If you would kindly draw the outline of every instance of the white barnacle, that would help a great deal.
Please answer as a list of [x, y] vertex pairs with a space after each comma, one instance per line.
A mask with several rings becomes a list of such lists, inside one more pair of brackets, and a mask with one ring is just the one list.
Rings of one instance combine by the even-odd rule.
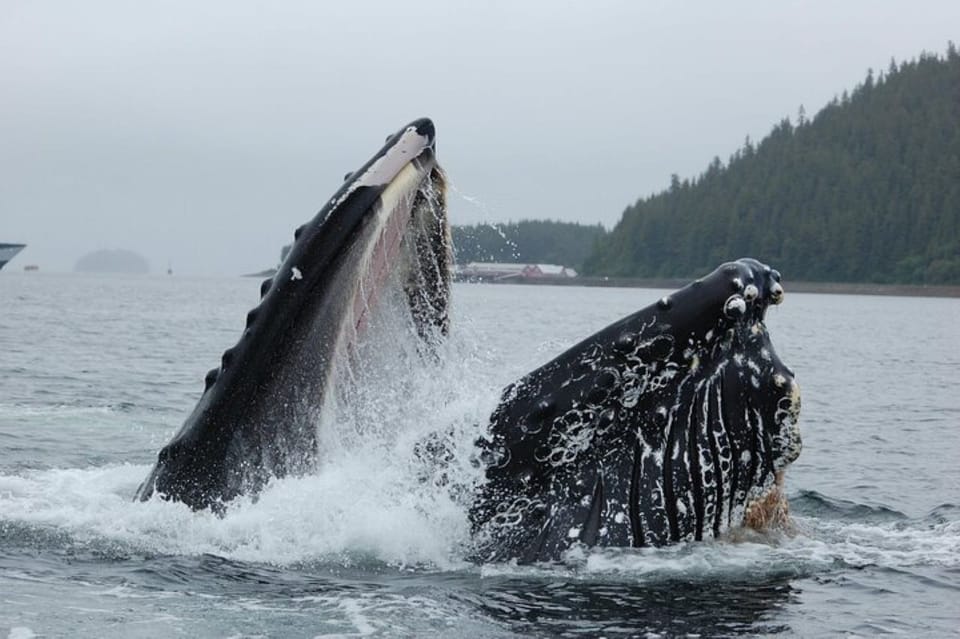
[[581, 528], [575, 525], [568, 530], [567, 537], [571, 539], [575, 539], [579, 537]]
[[291, 275], [290, 280], [295, 281], [303, 279], [302, 273], [297, 266], [293, 266], [291, 270]]
[[757, 298], [759, 292], [757, 287], [753, 284], [748, 284], [745, 288], [743, 292], [743, 296], [746, 301], [752, 301]]
[[726, 317], [733, 319], [741, 317], [746, 313], [747, 306], [744, 298], [738, 295], [733, 295], [728, 298], [723, 307], [723, 312]]
[[779, 304], [782, 302], [784, 294], [784, 290], [782, 286], [779, 282], [775, 282], [771, 285], [770, 292], [773, 305], [774, 304]]

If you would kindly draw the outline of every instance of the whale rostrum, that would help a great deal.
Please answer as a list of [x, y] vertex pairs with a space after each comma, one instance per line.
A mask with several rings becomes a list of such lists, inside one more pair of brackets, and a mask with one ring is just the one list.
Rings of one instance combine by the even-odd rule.
[[[786, 522], [787, 510], [782, 488], [785, 468], [800, 455], [799, 390], [791, 370], [777, 357], [764, 320], [767, 308], [784, 300], [780, 274], [757, 260], [744, 258], [721, 265], [708, 275], [587, 338], [506, 388], [476, 446], [485, 479], [468, 497], [474, 560], [535, 562], [558, 559], [573, 546], [655, 546], [716, 537], [740, 525], [762, 528]], [[260, 304], [248, 313], [240, 341], [224, 353], [219, 367], [206, 374], [204, 393], [178, 433], [168, 442], [136, 496], [142, 500], [159, 497], [218, 512], [239, 495], [255, 495], [272, 478], [314, 471], [325, 404], [331, 400], [342, 356], [363, 332], [385, 285], [400, 281], [409, 314], [425, 353], [448, 333], [452, 248], [446, 212], [445, 176], [436, 159], [434, 124], [423, 118], [398, 131], [361, 169], [348, 173], [342, 186], [313, 219], [296, 230], [294, 244], [276, 274], [262, 284]]]

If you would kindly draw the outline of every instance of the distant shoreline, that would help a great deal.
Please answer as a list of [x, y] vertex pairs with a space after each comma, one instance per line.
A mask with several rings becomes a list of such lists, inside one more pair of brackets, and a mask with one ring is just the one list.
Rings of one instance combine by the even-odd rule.
[[[828, 282], [808, 282], [785, 280], [785, 287], [788, 292], [827, 294], [903, 296], [960, 298], [960, 285], [942, 285], [930, 286], [924, 285]], [[692, 279], [676, 278], [656, 278], [588, 277], [580, 276], [575, 278], [549, 278], [476, 282], [486, 284], [539, 285], [637, 288], [665, 289], [676, 290], [690, 283]]]
[[[868, 295], [922, 297], [960, 298], [960, 285], [924, 285], [841, 282], [810, 282], [786, 280], [785, 288], [790, 292], [824, 294]], [[457, 280], [463, 283], [480, 284], [553, 286], [571, 286], [660, 289], [676, 290], [690, 283], [693, 279], [683, 278], [644, 278], [579, 276], [574, 278], [537, 278], [475, 281], [467, 280]], [[275, 271], [269, 269], [264, 271], [245, 275], [245, 277], [272, 277]]]

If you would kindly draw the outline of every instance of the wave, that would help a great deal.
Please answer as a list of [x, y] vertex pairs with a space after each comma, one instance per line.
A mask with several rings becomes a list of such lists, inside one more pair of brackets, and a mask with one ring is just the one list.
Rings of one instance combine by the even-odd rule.
[[123, 410], [112, 405], [94, 405], [49, 404], [39, 405], [20, 403], [0, 403], [0, 415], [11, 421], [24, 418], [41, 417], [74, 418], [109, 414]]
[[[352, 457], [309, 477], [288, 478], [271, 483], [257, 501], [241, 499], [231, 505], [225, 517], [191, 510], [181, 504], [155, 499], [141, 504], [130, 499], [149, 468], [129, 464], [80, 469], [37, 470], [19, 475], [0, 475], [0, 534], [6, 548], [43, 547], [117, 558], [133, 555], [203, 557], [267, 565], [439, 571], [480, 570], [483, 576], [560, 576], [580, 580], [621, 580], [657, 582], [679, 579], [712, 580], [729, 578], [803, 576], [846, 568], [880, 567], [899, 570], [917, 566], [960, 567], [960, 508], [947, 504], [935, 510], [935, 515], [913, 520], [898, 513], [811, 493], [802, 496], [795, 533], [744, 534], [721, 540], [642, 549], [575, 549], [560, 563], [524, 567], [509, 563], [473, 568], [466, 561], [470, 531], [465, 506], [450, 493], [406, 475], [403, 464], [382, 464], [374, 470], [368, 457]], [[867, 514], [855, 520], [852, 513]]]
[[901, 512], [883, 505], [875, 505], [860, 503], [844, 499], [827, 496], [814, 490], [800, 490], [789, 498], [790, 507], [793, 512], [804, 516], [843, 520], [847, 521], [870, 522], [878, 523], [907, 520], [908, 516]]

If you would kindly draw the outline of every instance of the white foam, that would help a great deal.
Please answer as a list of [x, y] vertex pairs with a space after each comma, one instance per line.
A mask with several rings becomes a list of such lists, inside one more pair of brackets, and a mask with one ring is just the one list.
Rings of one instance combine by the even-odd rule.
[[678, 580], [706, 581], [747, 576], [753, 578], [786, 574], [801, 575], [830, 571], [840, 566], [864, 567], [873, 566], [901, 569], [930, 565], [954, 568], [960, 565], [960, 522], [951, 522], [927, 527], [921, 525], [848, 523], [800, 518], [796, 534], [773, 533], [761, 534], [751, 531], [739, 531], [723, 540], [683, 543], [660, 548], [604, 548], [586, 549], [581, 546], [572, 548], [561, 563], [531, 566], [511, 562], [481, 567], [481, 574], [487, 578], [500, 576], [575, 579], [591, 581], [627, 580], [631, 582], [652, 583]]
[[[79, 542], [119, 544], [132, 550], [181, 555], [213, 554], [239, 560], [283, 564], [317, 560], [341, 563], [372, 559], [396, 566], [431, 565], [443, 568], [461, 568], [469, 535], [467, 504], [452, 488], [477, 482], [481, 471], [470, 463], [475, 438], [497, 401], [500, 388], [473, 374], [490, 367], [474, 367], [476, 355], [455, 338], [440, 347], [449, 350], [436, 358], [419, 356], [415, 341], [405, 340], [403, 334], [413, 334], [412, 325], [403, 325], [387, 341], [395, 350], [380, 349], [379, 356], [365, 359], [368, 364], [350, 372], [357, 387], [346, 393], [353, 402], [335, 415], [335, 423], [325, 425], [320, 466], [316, 474], [272, 481], [256, 499], [242, 498], [230, 503], [225, 518], [157, 498], [137, 503], [131, 499], [150, 468], [145, 465], [122, 464], [99, 467], [27, 471], [14, 475], [0, 475], [0, 511], [3, 521], [65, 532]], [[448, 464], [427, 465], [414, 454], [416, 445], [432, 435], [446, 441], [453, 458]]]
[[888, 567], [903, 568], [934, 565], [951, 568], [960, 568], [960, 520], [924, 526], [899, 523], [880, 524], [815, 520], [804, 520], [810, 530], [810, 545], [820, 544], [819, 550], [848, 565], [858, 567], [877, 565]]
[[[118, 544], [130, 550], [182, 555], [212, 554], [238, 560], [286, 565], [310, 560], [348, 565], [373, 559], [397, 567], [431, 566], [442, 570], [463, 570], [469, 531], [466, 508], [447, 491], [408, 473], [403, 464], [390, 464], [386, 456], [352, 455], [310, 477], [283, 479], [268, 486], [257, 502], [242, 499], [232, 504], [226, 517], [191, 510], [181, 504], [156, 499], [143, 503], [130, 501], [136, 487], [149, 470], [145, 465], [127, 465], [31, 472], [24, 475], [0, 475], [0, 510], [3, 520], [66, 533], [79, 543]], [[805, 574], [831, 570], [837, 566], [906, 568], [930, 565], [960, 568], [960, 521], [923, 525], [857, 523], [799, 518], [797, 535], [740, 535], [740, 539], [686, 543], [662, 548], [572, 550], [562, 563], [531, 567], [509, 563], [482, 567], [482, 576], [515, 575], [653, 581], [678, 578], [713, 579], [732, 575]]]
[[430, 563], [447, 567], [456, 566], [459, 546], [467, 536], [466, 510], [442, 490], [417, 490], [414, 478], [404, 477], [401, 468], [385, 466], [373, 471], [366, 459], [352, 458], [310, 477], [289, 478], [271, 483], [256, 502], [242, 499], [231, 505], [227, 516], [222, 518], [206, 511], [194, 512], [182, 504], [155, 499], [142, 503], [131, 501], [132, 494], [150, 467], [130, 465], [87, 469], [64, 469], [30, 473], [25, 476], [0, 476], [0, 508], [4, 519], [68, 533], [78, 541], [103, 541], [123, 544], [135, 550], [174, 554], [213, 554], [241, 560], [284, 564], [346, 555], [367, 557], [398, 565]]

